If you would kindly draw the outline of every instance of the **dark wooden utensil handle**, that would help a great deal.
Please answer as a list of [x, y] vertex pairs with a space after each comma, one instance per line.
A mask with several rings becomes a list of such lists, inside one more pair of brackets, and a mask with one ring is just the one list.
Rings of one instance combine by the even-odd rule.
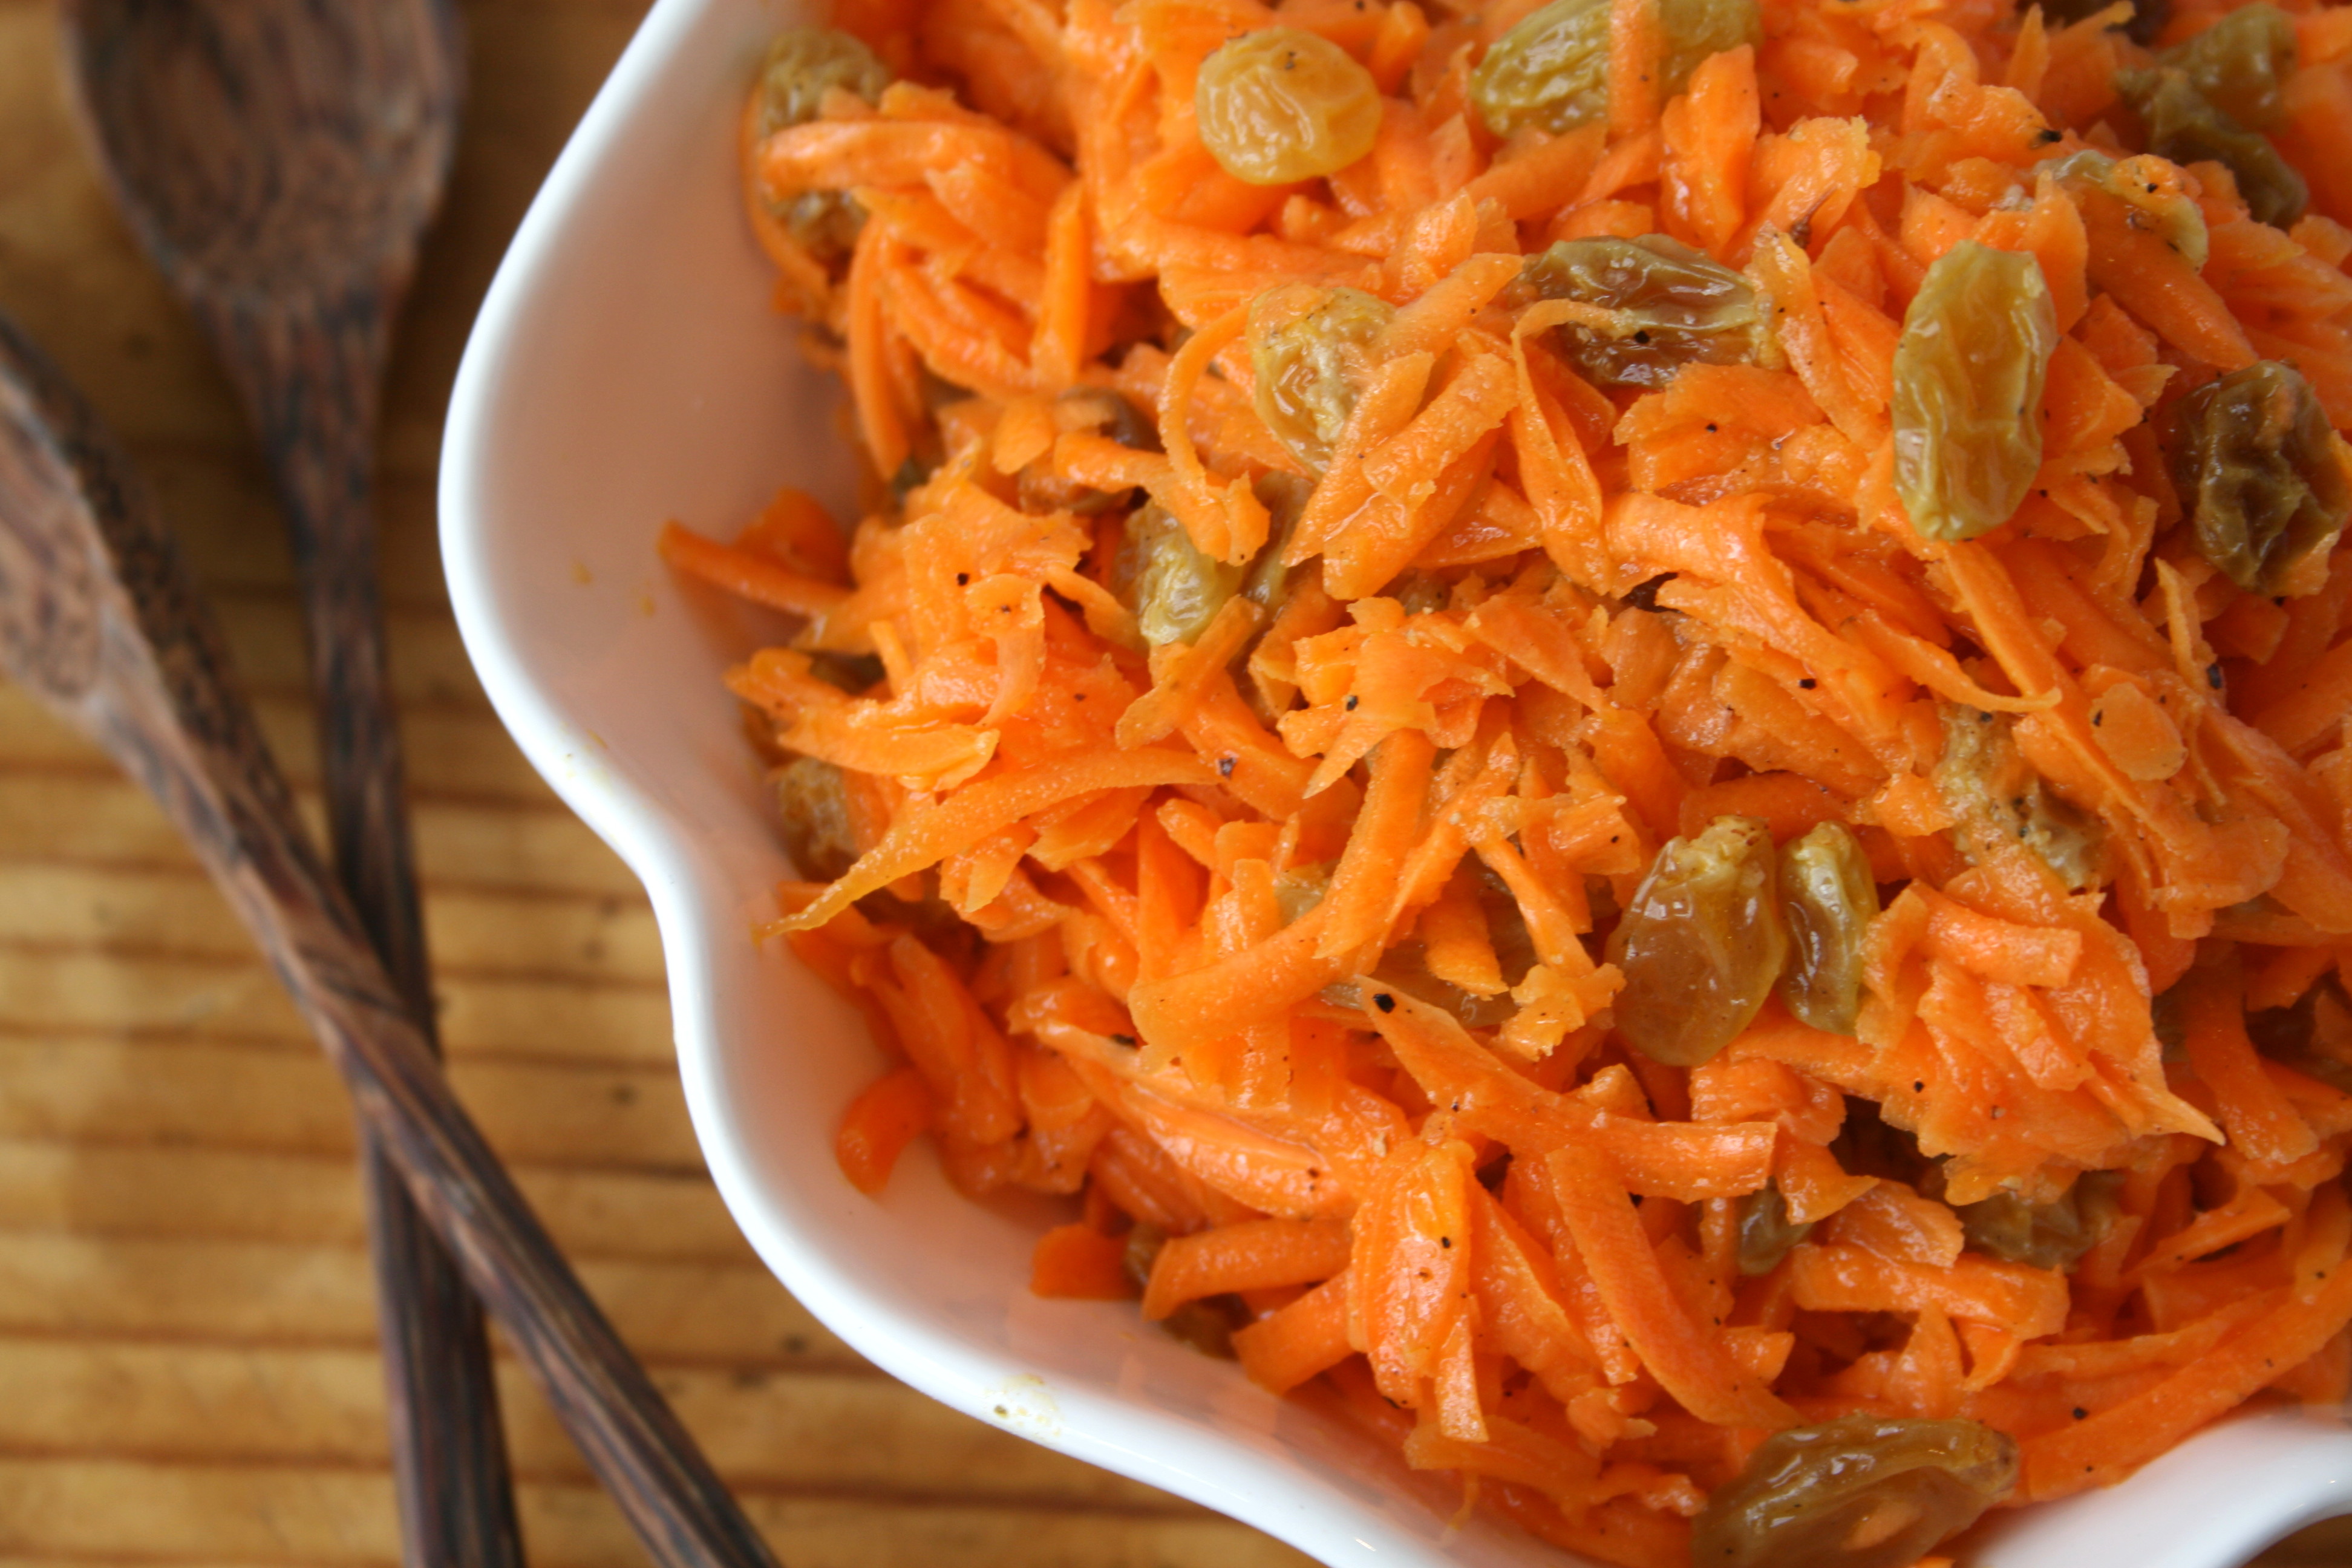
[[[340, 295], [287, 293], [228, 302], [199, 297], [198, 313], [243, 393], [267, 451], [287, 520], [301, 589], [332, 865], [341, 887], [429, 1050], [440, 1051], [429, 963], [413, 864], [401, 746], [388, 687], [371, 490], [377, 409], [392, 302], [381, 279]], [[409, 1568], [519, 1568], [523, 1560], [490, 1354], [478, 1305], [372, 1136], [362, 1133], [362, 1160], [404, 1555]]]
[[357, 920], [301, 834], [291, 798], [230, 675], [217, 634], [129, 467], [54, 368], [0, 318], [0, 662], [52, 707], [97, 740], [155, 797], [197, 850], [344, 1077], [362, 1118], [403, 1176], [410, 1194], [533, 1372], [595, 1471], [659, 1562], [771, 1568], [772, 1559], [673, 1414], [582, 1287], [459, 1102]]
[[419, 1004], [429, 1002], [429, 973], [404, 802], [403, 756], [387, 685], [372, 487], [377, 407], [386, 342], [387, 301], [371, 287], [338, 296], [283, 295], [231, 305], [199, 300], [197, 312], [254, 416], [285, 512], [302, 594], [333, 865], [395, 985]]

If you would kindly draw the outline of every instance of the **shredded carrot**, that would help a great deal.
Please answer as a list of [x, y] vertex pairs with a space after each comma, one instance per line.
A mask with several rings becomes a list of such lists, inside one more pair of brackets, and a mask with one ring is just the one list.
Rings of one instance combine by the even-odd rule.
[[1234, 1348], [1252, 1379], [1274, 1393], [1284, 1394], [1339, 1364], [1355, 1352], [1347, 1333], [1347, 1282], [1344, 1272], [1240, 1330], [1234, 1337]]
[[[868, 1194], [920, 1137], [967, 1193], [1022, 1188], [1071, 1207], [1035, 1246], [1033, 1289], [1230, 1341], [1249, 1379], [1277, 1394], [1317, 1388], [1377, 1441], [1546, 1540], [1606, 1562], [1681, 1568], [1706, 1502], [1769, 1431], [1849, 1413], [1991, 1426], [2022, 1455], [2006, 1505], [2106, 1484], [2252, 1399], [2337, 1400], [2352, 1376], [2352, 556], [2339, 542], [2352, 447], [2316, 431], [2238, 493], [2313, 497], [2285, 536], [2232, 553], [2230, 503], [2183, 431], [2213, 381], [2294, 368], [2324, 425], [2352, 426], [2352, 9], [2296, 3], [2297, 54], [2265, 134], [2310, 185], [2309, 212], [2274, 227], [2248, 207], [2267, 174], [2147, 153], [2117, 74], [2149, 63], [2121, 5], [2068, 24], [2010, 4], [1926, 11], [1773, 0], [1701, 58], [1660, 0], [1607, 0], [1585, 14], [1574, 100], [1526, 117], [1482, 67], [1538, 0], [1462, 15], [1406, 0], [835, 0], [895, 81], [746, 105], [741, 175], [751, 230], [814, 354], [840, 372], [866, 478], [854, 529], [787, 489], [727, 543], [671, 523], [657, 549], [677, 573], [801, 623], [732, 672], [802, 868], [763, 927], [858, 1007], [888, 1062], [840, 1123], [837, 1163]], [[1961, 539], [1916, 503], [1927, 300], [1979, 247], [2042, 277], [2051, 338], [2015, 510]], [[1213, 56], [1266, 26], [1312, 33], [1350, 61], [1355, 160], [1337, 168], [1220, 140]], [[1729, 820], [1770, 847], [1720, 883], [1676, 884], [1695, 842]], [[2183, 0], [2159, 42], [2186, 42], [2241, 0]], [[1659, 308], [1648, 269], [1672, 260], [1714, 291]]]
[[1268, 1218], [1170, 1239], [1158, 1253], [1144, 1296], [1143, 1313], [1150, 1320], [1164, 1319], [1178, 1307], [1202, 1297], [1291, 1285], [1319, 1284], [1349, 1267], [1349, 1239], [1345, 1224], [1335, 1221]]
[[657, 546], [663, 558], [672, 567], [740, 596], [792, 614], [818, 618], [848, 598], [847, 589], [815, 579], [748, 551], [717, 543], [672, 522], [665, 526]]
[[885, 1076], [856, 1099], [845, 1112], [836, 1138], [836, 1161], [855, 1186], [870, 1194], [882, 1191], [903, 1148], [932, 1122], [929, 1096], [920, 1074], [911, 1068], [900, 1068]]
[[1655, 1251], [1623, 1189], [1594, 1157], [1570, 1145], [1549, 1157], [1568, 1228], [1611, 1316], [1654, 1376], [1679, 1403], [1703, 1420], [1727, 1426], [1772, 1429], [1796, 1424], [1796, 1415], [1731, 1361], [1720, 1338], [1702, 1332], [1673, 1292]]
[[1122, 1237], [1108, 1236], [1082, 1222], [1056, 1226], [1041, 1235], [1034, 1253], [1031, 1289], [1036, 1295], [1055, 1299], [1125, 1300], [1136, 1296], [1136, 1289], [1125, 1271], [1126, 1243]]

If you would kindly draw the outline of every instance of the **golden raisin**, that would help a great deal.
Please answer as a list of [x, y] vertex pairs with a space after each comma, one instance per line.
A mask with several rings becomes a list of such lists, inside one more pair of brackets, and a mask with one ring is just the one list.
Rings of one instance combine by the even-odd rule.
[[787, 853], [803, 877], [822, 880], [837, 879], [858, 857], [844, 777], [839, 766], [814, 757], [794, 756], [769, 775]]
[[[1057, 396], [1052, 415], [1056, 431], [1097, 434], [1133, 449], [1158, 452], [1161, 445], [1156, 426], [1121, 395], [1107, 388], [1083, 385], [1066, 390]], [[1017, 491], [1023, 510], [1033, 512], [1067, 510], [1082, 516], [1094, 516], [1124, 504], [1133, 491], [1106, 492], [1053, 474], [1050, 460], [1041, 459], [1024, 466], [1018, 474]]]
[[1944, 749], [1932, 780], [1955, 819], [1952, 840], [1973, 862], [1991, 858], [2012, 846], [2023, 847], [2051, 868], [2069, 888], [2079, 891], [2097, 883], [2102, 871], [2104, 834], [2098, 819], [2057, 795], [2025, 760], [2013, 736], [2014, 718], [1950, 704], [1942, 709]]
[[2036, 258], [1962, 240], [1931, 266], [1906, 316], [1895, 359], [1892, 408], [1896, 487], [1915, 529], [1927, 539], [1971, 540], [2008, 521], [2026, 497], [2042, 458], [2041, 408], [2047, 368], [2058, 337], [2050, 293]]
[[1196, 81], [1195, 106], [1201, 141], [1225, 172], [1251, 184], [1283, 184], [1335, 174], [1370, 153], [1381, 120], [1381, 94], [1369, 71], [1338, 46], [1312, 33], [1276, 26], [1251, 32], [1224, 43], [1202, 64]]
[[1864, 931], [1880, 907], [1867, 856], [1853, 831], [1843, 823], [1822, 822], [1781, 849], [1780, 885], [1791, 950], [1790, 965], [1780, 980], [1780, 993], [1792, 1015], [1811, 1026], [1832, 1034], [1852, 1035], [1859, 1011]]
[[[1559, 133], [1606, 115], [1610, 0], [1554, 0], [1521, 21], [1490, 47], [1470, 79], [1471, 100], [1490, 131], [1502, 137], [1530, 127]], [[1659, 21], [1667, 44], [1663, 67], [1664, 97], [1681, 92], [1698, 65], [1712, 55], [1762, 41], [1760, 13], [1754, 0], [1662, 0]]]
[[1856, 1415], [1773, 1434], [1759, 1445], [1738, 1477], [1714, 1490], [1694, 1522], [1691, 1551], [1693, 1568], [1905, 1568], [1941, 1542], [1972, 1523], [2016, 1485], [2020, 1456], [2014, 1438], [1976, 1422]]
[[1395, 315], [1392, 307], [1375, 297], [1349, 288], [1327, 289], [1295, 281], [1265, 289], [1251, 302], [1248, 330], [1255, 409], [1267, 427], [1311, 470], [1321, 472], [1356, 404], [1371, 368], [1371, 348]]
[[1578, 371], [1598, 385], [1662, 387], [1685, 363], [1744, 363], [1763, 357], [1769, 345], [1768, 321], [1754, 289], [1744, 277], [1702, 253], [1662, 235], [1632, 239], [1606, 237], [1561, 241], [1525, 263], [1512, 299], [1567, 300], [1600, 307], [1612, 316], [1607, 327], [1565, 322], [1552, 332], [1553, 342]]
[[2012, 1193], [2003, 1192], [1958, 1209], [1969, 1247], [2004, 1260], [2046, 1269], [2069, 1270], [2106, 1235], [2119, 1214], [2118, 1173], [2092, 1173], [2082, 1175], [2063, 1195], [2049, 1203], [2035, 1203]]
[[1609, 942], [1609, 955], [1626, 980], [1613, 1005], [1617, 1031], [1632, 1047], [1662, 1063], [1690, 1068], [1712, 1058], [1748, 1026], [1770, 993], [1788, 954], [1772, 838], [1765, 823], [1750, 816], [1722, 816], [1697, 837], [1669, 840], [1627, 905]]
[[[874, 103], [891, 80], [888, 69], [859, 38], [832, 28], [795, 27], [782, 32], [772, 42], [761, 67], [756, 110], [758, 132], [763, 136], [818, 119], [827, 92], [838, 89]], [[838, 260], [853, 247], [865, 217], [864, 210], [846, 191], [808, 190], [772, 198], [768, 205], [794, 241], [819, 260]]]
[[2294, 22], [2283, 11], [2263, 0], [2226, 12], [2206, 30], [2158, 55], [2161, 65], [2181, 71], [2209, 103], [2241, 125], [2256, 132], [2269, 128], [2282, 116], [2284, 84], [2295, 69], [2297, 48]]
[[2292, 366], [2262, 360], [2193, 390], [2180, 399], [2177, 413], [2179, 436], [2170, 445], [2175, 480], [2200, 553], [2244, 590], [2267, 596], [2280, 593], [2295, 566], [2313, 552], [2329, 547], [2352, 510], [2352, 483], [2347, 483], [2336, 438], [2308, 383]]
[[784, 30], [772, 42], [762, 65], [759, 89], [758, 130], [762, 136], [818, 119], [825, 94], [836, 88], [875, 103], [891, 79], [888, 69], [862, 40], [836, 29], [803, 26]]
[[1770, 1273], [1813, 1229], [1811, 1223], [1791, 1224], [1786, 1202], [1776, 1184], [1769, 1181], [1763, 1187], [1739, 1200], [1737, 1231], [1737, 1264], [1743, 1277], [1757, 1277]]
[[1126, 519], [1122, 543], [1112, 565], [1113, 588], [1135, 614], [1143, 637], [1152, 646], [1194, 640], [1242, 584], [1242, 569], [1213, 561], [1200, 551], [1178, 519], [1155, 503], [1145, 503]]
[[2210, 100], [2182, 70], [2171, 68], [2116, 72], [2114, 85], [2147, 126], [2148, 151], [2179, 165], [2208, 161], [2227, 166], [2252, 217], [2281, 227], [2300, 218], [2308, 202], [2308, 184], [2262, 133], [2247, 128]]

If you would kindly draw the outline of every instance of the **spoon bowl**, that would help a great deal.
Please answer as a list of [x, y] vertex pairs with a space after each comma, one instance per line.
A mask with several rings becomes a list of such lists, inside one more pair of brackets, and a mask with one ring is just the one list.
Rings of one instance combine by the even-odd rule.
[[455, 144], [462, 57], [454, 13], [437, 0], [394, 0], [384, 4], [194, 5], [147, 0], [78, 0], [69, 6], [73, 65], [89, 126], [144, 247], [186, 291], [261, 309], [292, 279], [325, 295], [355, 291], [397, 294], [414, 267], [419, 238], [436, 208]]

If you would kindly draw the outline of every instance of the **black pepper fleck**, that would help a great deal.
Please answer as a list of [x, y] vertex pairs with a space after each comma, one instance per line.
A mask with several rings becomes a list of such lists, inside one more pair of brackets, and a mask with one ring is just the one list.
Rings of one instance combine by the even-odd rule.
[[1373, 1001], [1378, 1010], [1384, 1014], [1392, 1013], [1396, 1005], [1394, 997], [1387, 992], [1374, 994]]

